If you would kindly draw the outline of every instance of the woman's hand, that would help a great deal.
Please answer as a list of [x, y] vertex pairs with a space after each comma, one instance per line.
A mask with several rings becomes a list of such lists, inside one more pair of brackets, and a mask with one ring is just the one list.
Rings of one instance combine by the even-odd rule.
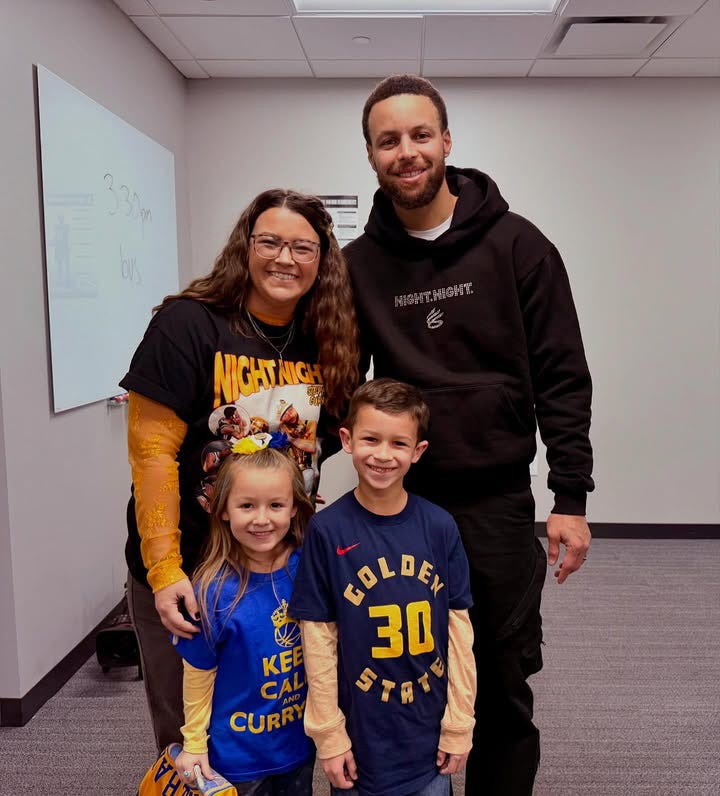
[[196, 620], [200, 618], [193, 588], [189, 579], [185, 578], [155, 592], [155, 607], [165, 628], [171, 633], [185, 639], [190, 639], [200, 630], [197, 626], [192, 624], [184, 618], [180, 610], [181, 603], [188, 615]]
[[209, 763], [208, 757], [207, 753], [200, 754], [187, 752], [183, 750], [178, 755], [175, 760], [175, 766], [179, 774], [185, 783], [193, 787], [197, 787], [196, 782], [196, 774], [194, 770], [195, 766], [199, 764], [201, 776], [207, 780], [213, 780], [215, 773]]

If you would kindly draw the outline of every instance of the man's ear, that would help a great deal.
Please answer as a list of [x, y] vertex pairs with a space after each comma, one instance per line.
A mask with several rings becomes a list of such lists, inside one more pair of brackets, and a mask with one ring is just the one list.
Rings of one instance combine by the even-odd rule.
[[451, 135], [449, 129], [447, 129], [442, 133], [444, 153], [445, 158], [449, 157], [452, 147], [452, 142]]
[[339, 430], [340, 437], [342, 445], [344, 451], [348, 453], [352, 453], [352, 439], [351, 432], [348, 428], [341, 427]]
[[420, 442], [416, 445], [412, 460], [413, 464], [417, 462], [428, 447], [429, 443], [425, 440]]
[[368, 161], [373, 171], [378, 172], [373, 157], [372, 148], [370, 144], [366, 144], [366, 149], [367, 153]]

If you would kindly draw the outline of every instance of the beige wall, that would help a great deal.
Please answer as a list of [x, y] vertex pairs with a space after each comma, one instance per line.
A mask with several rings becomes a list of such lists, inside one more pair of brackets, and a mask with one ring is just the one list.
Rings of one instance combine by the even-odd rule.
[[0, 698], [21, 698], [87, 634], [120, 599], [125, 576], [123, 557], [125, 530], [124, 509], [130, 487], [125, 448], [125, 409], [108, 410], [101, 402], [57, 415], [52, 414], [38, 171], [33, 65], [40, 63], [175, 153], [180, 260], [187, 276], [190, 244], [185, 163], [185, 81], [110, 0], [0, 0], [0, 52], [3, 184], [0, 229], [3, 242], [0, 353], [0, 451], [5, 445], [0, 487]]
[[[447, 102], [454, 145], [450, 163], [486, 169], [497, 181], [513, 209], [528, 216], [558, 245], [569, 269], [595, 384], [593, 431], [598, 489], [588, 505], [591, 519], [604, 522], [717, 523], [720, 519], [720, 286], [718, 166], [720, 162], [720, 79], [534, 80], [437, 80]], [[366, 219], [375, 182], [365, 158], [360, 126], [361, 107], [374, 80], [272, 81], [194, 81], [189, 84], [188, 141], [194, 264], [198, 273], [207, 268], [242, 208], [255, 193], [271, 185], [285, 185], [319, 193], [358, 193], [361, 219]], [[332, 498], [352, 483], [347, 466], [337, 473], [325, 468], [321, 491]], [[539, 518], [544, 518], [552, 504], [544, 486], [547, 470], [542, 463], [535, 484]]]

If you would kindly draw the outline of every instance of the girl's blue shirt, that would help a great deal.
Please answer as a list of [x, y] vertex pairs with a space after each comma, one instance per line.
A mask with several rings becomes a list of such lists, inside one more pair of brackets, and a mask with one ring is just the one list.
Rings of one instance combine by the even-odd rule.
[[[290, 771], [308, 761], [313, 753], [312, 743], [304, 733], [303, 721], [307, 692], [299, 625], [286, 614], [301, 553], [296, 550], [291, 553], [286, 568], [267, 574], [251, 573], [246, 592], [232, 611], [227, 611], [239, 589], [239, 579], [235, 573], [229, 575], [220, 589], [217, 607], [210, 616], [211, 640], [201, 631], [190, 640], [180, 639], [176, 648], [187, 662], [199, 669], [217, 668], [209, 730], [209, 759], [212, 766], [231, 782], [241, 782]], [[209, 590], [209, 606], [214, 606], [218, 586], [214, 583]]]

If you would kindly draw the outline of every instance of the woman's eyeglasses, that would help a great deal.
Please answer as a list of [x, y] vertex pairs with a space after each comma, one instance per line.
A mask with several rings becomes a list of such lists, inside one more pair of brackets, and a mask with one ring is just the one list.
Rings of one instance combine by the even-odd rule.
[[302, 239], [292, 241], [282, 240], [276, 237], [267, 235], [250, 235], [255, 253], [263, 259], [275, 259], [280, 256], [281, 250], [287, 246], [294, 261], [299, 264], [312, 262], [317, 256], [320, 250], [320, 244]]

